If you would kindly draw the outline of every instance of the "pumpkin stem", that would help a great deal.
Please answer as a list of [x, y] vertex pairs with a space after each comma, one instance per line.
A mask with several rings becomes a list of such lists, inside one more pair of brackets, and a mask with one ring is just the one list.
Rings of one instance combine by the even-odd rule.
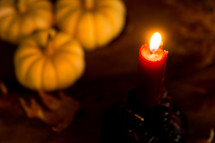
[[85, 5], [87, 10], [90, 10], [94, 8], [94, 0], [85, 0]]
[[52, 37], [51, 33], [48, 33], [47, 38], [48, 43], [52, 38]]
[[52, 34], [50, 33], [46, 36], [48, 36], [47, 39], [47, 46], [45, 47], [46, 49], [45, 50], [45, 54], [48, 56], [52, 56], [54, 52], [52, 48], [51, 40], [52, 38]]
[[18, 11], [22, 12], [20, 13], [25, 13], [26, 12], [26, 8], [25, 3], [21, 0], [17, 0], [15, 1]]

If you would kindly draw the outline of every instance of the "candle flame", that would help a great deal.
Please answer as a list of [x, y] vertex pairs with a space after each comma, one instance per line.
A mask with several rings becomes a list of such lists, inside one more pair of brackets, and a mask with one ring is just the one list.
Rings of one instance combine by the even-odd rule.
[[160, 46], [162, 42], [160, 33], [156, 32], [157, 33], [154, 33], [150, 41], [150, 51], [152, 52], [156, 52]]

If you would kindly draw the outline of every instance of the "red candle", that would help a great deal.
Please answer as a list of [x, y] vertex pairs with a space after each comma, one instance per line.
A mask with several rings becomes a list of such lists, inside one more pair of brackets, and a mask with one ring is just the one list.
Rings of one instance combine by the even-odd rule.
[[139, 51], [139, 60], [138, 79], [137, 98], [138, 105], [144, 108], [150, 109], [158, 105], [161, 100], [161, 95], [162, 97], [164, 86], [163, 88], [164, 83], [166, 64], [166, 60], [168, 53], [168, 51], [163, 50], [162, 45], [161, 35], [159, 33], [155, 33], [152, 37], [150, 42], [150, 46], [146, 45], [147, 44], [142, 45]]

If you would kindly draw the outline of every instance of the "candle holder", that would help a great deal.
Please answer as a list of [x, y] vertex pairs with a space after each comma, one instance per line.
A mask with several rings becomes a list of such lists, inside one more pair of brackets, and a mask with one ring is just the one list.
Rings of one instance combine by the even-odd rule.
[[176, 107], [172, 104], [170, 96], [169, 97], [164, 89], [163, 91], [162, 98], [159, 105], [151, 109], [143, 109], [139, 107], [136, 101], [136, 89], [130, 91], [127, 98], [125, 102], [117, 105], [105, 113], [103, 122], [101, 139], [101, 143], [117, 143], [121, 142], [126, 143], [186, 143], [186, 119]]

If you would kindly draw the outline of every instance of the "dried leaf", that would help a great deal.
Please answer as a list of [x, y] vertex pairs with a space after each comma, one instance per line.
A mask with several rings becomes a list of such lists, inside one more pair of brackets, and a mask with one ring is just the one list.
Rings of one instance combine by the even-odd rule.
[[20, 102], [26, 113], [29, 118], [34, 118], [34, 117], [38, 118], [42, 120], [44, 120], [44, 116], [42, 110], [43, 110], [39, 104], [37, 103], [35, 99], [31, 98], [30, 106], [29, 107], [23, 98], [20, 98]]
[[69, 96], [64, 94], [65, 93], [60, 92], [60, 98], [58, 99], [55, 97], [49, 94], [43, 93], [45, 92], [40, 92], [39, 95], [45, 105], [49, 110], [43, 108], [36, 100], [32, 98], [30, 106], [27, 105], [25, 100], [21, 99], [20, 100], [21, 104], [23, 107], [26, 113], [29, 118], [38, 118], [45, 122], [46, 123], [52, 126], [52, 129], [55, 131], [60, 131], [64, 129], [73, 121], [75, 116], [77, 112], [80, 108], [80, 103], [76, 100], [73, 98]]
[[58, 109], [61, 103], [59, 100], [60, 99], [55, 98], [53, 95], [45, 93], [41, 91], [39, 91], [39, 95], [41, 98], [43, 102], [49, 109], [54, 110]]
[[0, 96], [0, 113], [5, 115], [6, 114], [18, 115], [22, 115], [23, 113], [23, 111], [20, 106], [18, 98], [14, 97], [16, 96], [12, 96], [6, 95], [8, 96]]

